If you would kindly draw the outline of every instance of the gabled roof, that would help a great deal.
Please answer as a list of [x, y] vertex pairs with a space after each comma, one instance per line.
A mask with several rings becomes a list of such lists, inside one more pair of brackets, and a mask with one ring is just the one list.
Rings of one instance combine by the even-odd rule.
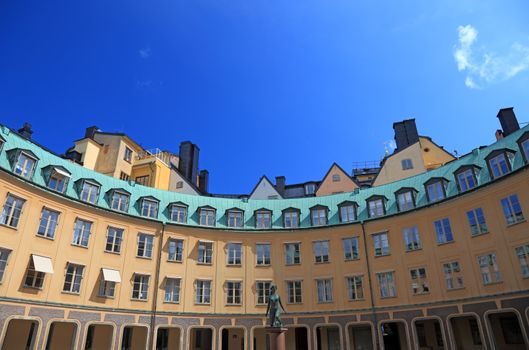
[[332, 181], [332, 177], [330, 176], [333, 169], [338, 169], [346, 180], [349, 180], [351, 184], [352, 184], [356, 187], [360, 187], [358, 183], [341, 167], [335, 162], [333, 162], [333, 163], [328, 170], [321, 181], [317, 186], [315, 192], [317, 196], [319, 191], [327, 182], [328, 181]]
[[130, 195], [131, 193], [131, 192], [123, 188], [112, 188], [105, 192], [108, 192], [106, 193], [116, 191], [124, 193]]
[[147, 196], [142, 196], [137, 199], [141, 200], [145, 200], [143, 199], [152, 200], [158, 202], [159, 202], [161, 201], [157, 198], [151, 195], [145, 195]]
[[[263, 175], [259, 180], [251, 192], [249, 196], [249, 198], [254, 199], [256, 198], [252, 198], [252, 197], [261, 184], [264, 183], [268, 185], [268, 191], [270, 191], [271, 195], [277, 195], [279, 199], [280, 198], [283, 198], [282, 197], [276, 189], [272, 182], [268, 179], [266, 175]], [[266, 198], [258, 198], [261, 199], [268, 199]]]

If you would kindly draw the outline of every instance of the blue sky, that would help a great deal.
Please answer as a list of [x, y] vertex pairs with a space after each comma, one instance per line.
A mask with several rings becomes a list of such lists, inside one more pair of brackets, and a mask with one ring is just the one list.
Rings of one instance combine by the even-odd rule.
[[123, 131], [147, 148], [155, 147], [177, 151], [180, 142], [188, 139], [200, 145], [200, 167], [211, 171], [210, 191], [221, 193], [249, 193], [261, 175], [285, 175], [289, 183], [321, 178], [334, 160], [349, 171], [353, 162], [379, 160], [384, 155], [384, 142], [393, 138], [392, 122], [411, 117], [416, 118], [420, 134], [431, 136], [437, 143], [463, 154], [477, 146], [492, 143], [499, 124], [495, 116], [499, 108], [513, 106], [520, 122], [529, 122], [529, 3], [525, 1], [335, 1], [233, 0], [107, 1], [0, 1], [0, 122], [18, 128], [25, 120], [33, 124], [35, 139], [60, 154], [84, 134], [85, 126], [96, 125], [106, 131]]

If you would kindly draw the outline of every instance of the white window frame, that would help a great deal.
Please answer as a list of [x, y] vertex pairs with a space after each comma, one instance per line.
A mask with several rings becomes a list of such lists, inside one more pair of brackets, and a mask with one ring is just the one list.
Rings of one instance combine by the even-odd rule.
[[256, 265], [259, 266], [270, 266], [271, 262], [271, 244], [269, 243], [256, 243]]
[[132, 294], [131, 299], [134, 300], [144, 301], [148, 299], [148, 295], [150, 275], [138, 273], [133, 273], [133, 281]]
[[371, 218], [383, 216], [385, 213], [385, 203], [384, 199], [380, 198], [376, 198], [378, 199], [374, 199], [368, 200], [368, 204], [369, 216]]
[[211, 303], [211, 297], [212, 281], [210, 280], [202, 279], [199, 279], [195, 280], [195, 304], [202, 305], [210, 305]]
[[457, 179], [460, 191], [464, 192], [476, 187], [477, 185], [477, 178], [474, 170], [472, 169], [467, 169], [457, 173]]
[[[290, 242], [284, 244], [285, 250], [285, 261], [286, 265], [297, 265], [301, 264], [301, 243], [297, 242]], [[293, 246], [293, 250], [288, 248]]]
[[430, 292], [430, 288], [428, 282], [428, 280], [425, 267], [414, 268], [410, 269], [411, 287], [413, 295], [417, 295], [426, 294]]
[[317, 302], [321, 304], [322, 303], [332, 303], [333, 301], [333, 293], [332, 278], [319, 278], [317, 279], [316, 280]]
[[342, 223], [351, 222], [355, 221], [356, 219], [356, 209], [355, 205], [351, 204], [348, 204], [340, 206], [340, 219]]
[[[59, 222], [60, 212], [51, 209], [43, 206], [41, 213], [39, 221], [39, 226], [37, 230], [37, 236], [50, 239], [54, 239], [57, 228]], [[45, 217], [45, 213], [48, 215]]]
[[403, 236], [405, 245], [405, 249], [408, 253], [409, 252], [417, 250], [422, 249], [422, 243], [421, 245], [420, 235], [417, 226], [410, 226], [412, 227], [407, 227], [403, 228]]
[[155, 200], [147, 198], [143, 198], [141, 201], [141, 216], [151, 218], [157, 218], [158, 214], [158, 210], [159, 202]]
[[111, 203], [111, 207], [113, 210], [117, 210], [123, 212], [127, 212], [129, 207], [130, 197], [130, 195], [124, 192], [116, 190], [112, 190]]
[[213, 242], [201, 241], [199, 241], [198, 244], [197, 255], [198, 253], [197, 259], [197, 263], [199, 264], [212, 265], [213, 261]]
[[502, 278], [496, 258], [496, 254], [494, 253], [487, 254], [481, 255], [477, 257], [483, 284], [486, 285], [502, 282]]
[[181, 278], [173, 277], [166, 277], [165, 281], [164, 300], [165, 303], [173, 303], [177, 304], [180, 303], [181, 289]]
[[256, 211], [255, 216], [256, 224], [256, 228], [263, 229], [267, 229], [271, 228], [272, 218], [272, 213], [269, 211], [262, 210], [260, 211]]
[[390, 248], [389, 237], [388, 232], [381, 232], [379, 233], [372, 234], [372, 237], [375, 257], [381, 256], [385, 256], [390, 255]]
[[242, 263], [242, 244], [237, 242], [229, 242], [226, 247], [227, 253], [227, 265], [232, 266], [240, 266]]
[[9, 259], [12, 250], [6, 248], [0, 247], [0, 283], [2, 283], [5, 272], [7, 270], [7, 266]]
[[209, 227], [215, 226], [216, 214], [216, 210], [209, 208], [200, 208], [199, 215], [199, 221], [200, 225], [205, 226], [211, 226]]
[[313, 226], [323, 226], [327, 224], [327, 210], [324, 208], [315, 208], [310, 210], [311, 216], [311, 221]]
[[[501, 204], [504, 216], [507, 222], [507, 225], [511, 225], [516, 223], [525, 221], [522, 208], [518, 197], [515, 193], [499, 200]], [[519, 212], [514, 208], [519, 207]]]
[[290, 304], [302, 304], [303, 302], [302, 291], [302, 280], [288, 280], [286, 281], [287, 289], [287, 303]]
[[[168, 256], [167, 260], [173, 262], [182, 262], [183, 260], [184, 248], [184, 242], [182, 239], [178, 239], [170, 238], [168, 241]], [[171, 248], [171, 244], [174, 243], [175, 247], [174, 253], [174, 257], [172, 257]]]
[[67, 264], [62, 292], [76, 294], [80, 294], [81, 289], [81, 285], [85, 266], [83, 265], [68, 262]]
[[480, 207], [469, 210], [466, 214], [469, 225], [470, 231], [472, 236], [476, 236], [482, 234], [488, 233], [489, 232], [483, 208]]
[[19, 222], [23, 211], [26, 200], [10, 193], [8, 193], [5, 200], [1, 216], [0, 217], [0, 224], [2, 224], [13, 228], [17, 228]]
[[267, 305], [270, 293], [270, 287], [272, 283], [271, 281], [267, 280], [258, 280], [255, 282], [256, 290], [256, 304], [259, 305]]
[[86, 248], [88, 247], [90, 238], [92, 225], [93, 223], [84, 219], [76, 218], [74, 225], [73, 237], [71, 243], [72, 245]]
[[440, 201], [446, 198], [445, 187], [444, 181], [440, 180], [430, 183], [426, 186], [428, 201], [431, 203], [435, 202]]
[[79, 199], [83, 201], [88, 203], [95, 204], [98, 202], [99, 193], [100, 189], [100, 185], [97, 184], [93, 182], [86, 180], [82, 180], [81, 189], [79, 195]]
[[226, 304], [229, 305], [238, 305], [236, 306], [242, 305], [242, 283], [243, 282], [239, 281], [228, 280], [227, 282], [226, 280]]
[[283, 212], [283, 223], [285, 228], [298, 228], [300, 224], [300, 214], [298, 211], [294, 210], [291, 210]]
[[170, 210], [170, 220], [174, 222], [181, 223], [186, 223], [187, 221], [187, 207], [183, 205], [176, 204], [172, 204]]
[[443, 263], [443, 269], [446, 285], [447, 290], [451, 290], [460, 289], [464, 288], [464, 279], [462, 274], [460, 265], [459, 261], [452, 261]]
[[[342, 243], [344, 254], [344, 261], [351, 261], [360, 259], [359, 254], [359, 248], [358, 237], [347, 237], [342, 239]], [[349, 243], [345, 243], [350, 241], [350, 249], [348, 249], [347, 245], [349, 245]]]
[[138, 233], [137, 238], [137, 248], [136, 255], [139, 259], [140, 258], [152, 259], [152, 255], [154, 248], [154, 235], [145, 233]]
[[[516, 255], [518, 259], [518, 261], [520, 265], [520, 269], [522, 278], [529, 278], [529, 244], [525, 245], [523, 245], [515, 248]], [[0, 276], [0, 281], [1, 279], [1, 274]]]
[[[13, 170], [14, 173], [24, 178], [31, 179], [34, 173], [36, 166], [38, 160], [32, 156], [28, 152], [21, 151], [17, 153], [17, 158], [14, 165]], [[27, 168], [29, 164], [29, 169]]]
[[329, 240], [320, 240], [318, 241], [313, 241], [313, 254], [314, 252], [315, 263], [328, 263], [330, 260], [330, 255]]
[[390, 271], [386, 272], [382, 272], [376, 273], [379, 285], [380, 298], [391, 298], [397, 296], [397, 292], [395, 280], [395, 275], [394, 271]]
[[[111, 226], [108, 226], [107, 229], [106, 237], [105, 252], [107, 252], [119, 254], [121, 253], [121, 247], [123, 240], [124, 233], [124, 229], [119, 228]], [[109, 246], [110, 244], [110, 248], [109, 250]]]
[[346, 278], [346, 282], [348, 294], [348, 300], [353, 301], [359, 300], [363, 300], [364, 298], [363, 281], [363, 275], [357, 275], [353, 276], [347, 276]]
[[242, 228], [244, 225], [244, 212], [239, 210], [228, 210], [227, 215], [227, 226], [233, 228]]
[[400, 212], [410, 210], [415, 208], [415, 204], [413, 192], [411, 191], [405, 191], [397, 194], [397, 198], [398, 208]]

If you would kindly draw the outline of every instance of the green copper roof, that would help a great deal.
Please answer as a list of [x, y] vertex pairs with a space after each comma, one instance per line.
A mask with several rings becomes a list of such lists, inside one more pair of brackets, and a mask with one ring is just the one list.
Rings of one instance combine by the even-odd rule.
[[138, 198], [152, 196], [160, 201], [157, 220], [170, 223], [168, 209], [169, 203], [182, 202], [188, 205], [188, 217], [186, 226], [199, 226], [199, 215], [197, 208], [204, 206], [210, 206], [216, 209], [216, 228], [227, 229], [225, 210], [236, 207], [244, 211], [244, 230], [256, 230], [253, 211], [264, 208], [272, 211], [272, 229], [283, 229], [282, 210], [292, 207], [300, 210], [300, 228], [311, 228], [310, 208], [316, 205], [328, 206], [328, 226], [340, 225], [338, 205], [345, 201], [355, 201], [358, 205], [358, 221], [369, 220], [366, 205], [366, 199], [374, 195], [387, 196], [386, 216], [398, 213], [395, 192], [404, 187], [417, 189], [416, 208], [429, 205], [425, 192], [424, 183], [435, 177], [448, 179], [446, 194], [448, 199], [459, 194], [454, 172], [463, 165], [474, 165], [480, 168], [477, 175], [478, 188], [492, 181], [491, 180], [485, 158], [492, 151], [506, 148], [515, 151], [511, 163], [513, 171], [527, 166], [516, 141], [525, 133], [529, 131], [529, 125], [487, 147], [476, 149], [472, 152], [439, 168], [392, 183], [366, 189], [320, 197], [309, 197], [290, 199], [260, 200], [223, 198], [191, 195], [161, 190], [118, 179], [93, 171], [61, 158], [30, 141], [23, 138], [5, 126], [0, 126], [0, 137], [6, 139], [0, 154], [0, 168], [16, 176], [12, 171], [13, 167], [8, 155], [15, 153], [7, 151], [19, 149], [29, 150], [39, 159], [32, 178], [30, 182], [46, 188], [46, 172], [49, 166], [61, 166], [72, 174], [65, 195], [71, 199], [79, 201], [78, 183], [80, 179], [92, 179], [102, 185], [96, 206], [110, 210], [109, 192], [113, 189], [123, 189], [130, 192], [130, 204], [127, 214], [140, 217]]

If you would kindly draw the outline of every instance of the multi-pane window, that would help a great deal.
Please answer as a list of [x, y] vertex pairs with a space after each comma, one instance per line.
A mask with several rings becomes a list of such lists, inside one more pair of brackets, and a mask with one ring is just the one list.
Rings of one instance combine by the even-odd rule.
[[186, 223], [187, 221], [187, 207], [183, 205], [173, 204], [170, 209], [170, 220], [175, 222], [182, 223]]
[[67, 186], [70, 176], [68, 173], [58, 168], [55, 168], [51, 171], [50, 176], [48, 182], [48, 188], [58, 192], [63, 193], [66, 191]]
[[114, 191], [112, 192], [111, 203], [111, 207], [112, 209], [120, 211], [125, 212], [128, 210], [129, 204], [129, 194], [122, 192], [118, 191]]
[[210, 242], [199, 241], [198, 246], [198, 263], [203, 264], [212, 264], [213, 244], [214, 243]]
[[77, 218], [75, 222], [72, 244], [77, 246], [88, 247], [89, 238], [91, 231], [92, 222], [87, 221]]
[[42, 288], [45, 275], [45, 273], [41, 271], [36, 271], [35, 266], [33, 259], [30, 259], [30, 260], [24, 281], [24, 285], [25, 287], [34, 288]]
[[336, 174], [332, 175], [332, 181], [335, 182], [339, 182], [340, 180], [340, 176], [339, 174]]
[[376, 273], [379, 284], [381, 298], [394, 297], [396, 296], [396, 286], [394, 276], [394, 272], [385, 272], [381, 273]]
[[87, 181], [82, 181], [80, 196], [80, 199], [83, 201], [94, 204], [97, 202], [100, 186], [94, 183]]
[[475, 174], [473, 169], [467, 169], [457, 173], [457, 179], [460, 191], [463, 192], [473, 188], [477, 185], [476, 182]]
[[378, 198], [380, 199], [373, 199], [368, 201], [369, 218], [370, 217], [376, 217], [383, 216], [385, 213], [385, 204], [383, 198]]
[[522, 209], [518, 199], [518, 196], [514, 194], [506, 198], [501, 199], [501, 203], [503, 210], [504, 215], [507, 221], [507, 224], [513, 224], [524, 220]]
[[426, 186], [427, 192], [427, 194], [429, 202], [435, 202], [441, 200], [445, 198], [445, 195], [444, 182], [440, 180], [429, 184]]
[[133, 280], [133, 284], [132, 299], [139, 300], [147, 300], [148, 296], [148, 292], [150, 276], [136, 273], [134, 273]]
[[200, 225], [207, 226], [215, 226], [215, 210], [213, 209], [205, 208], [201, 208], [199, 217], [200, 221]]
[[305, 194], [308, 195], [314, 194], [316, 189], [316, 185], [312, 183], [310, 184], [306, 184], [305, 187]]
[[[525, 278], [529, 278], [529, 245], [525, 245], [523, 246], [517, 247], [515, 250], [518, 258], [521, 270], [522, 277]], [[1, 261], [0, 263], [0, 281], [1, 279]]]
[[256, 281], [256, 288], [257, 304], [260, 305], [266, 305], [268, 302], [269, 297], [270, 293], [271, 282], [269, 281]]
[[32, 157], [24, 152], [20, 152], [18, 155], [15, 165], [14, 170], [15, 173], [25, 178], [31, 178], [33, 174], [36, 163], [36, 159]]
[[37, 233], [37, 235], [48, 238], [52, 239], [54, 238], [58, 222], [59, 214], [61, 213], [49, 209], [44, 207], [42, 210], [40, 220], [39, 227]]
[[448, 243], [453, 241], [453, 236], [449, 219], [448, 218], [444, 218], [442, 219], [434, 221], [434, 225], [436, 233], [437, 243], [440, 244]]
[[328, 239], [323, 241], [317, 241], [313, 242], [313, 250], [316, 264], [317, 263], [322, 263], [329, 262], [329, 243]]
[[8, 226], [16, 228], [18, 224], [25, 200], [10, 194], [9, 193], [4, 204], [1, 217], [0, 218], [0, 223]]
[[345, 238], [342, 240], [344, 253], [344, 260], [347, 261], [359, 259], [358, 237], [351, 237], [349, 238]]
[[479, 256], [478, 257], [478, 262], [482, 278], [483, 284], [488, 284], [492, 283], [501, 282], [501, 276], [498, 265], [496, 259], [496, 254], [493, 253]]
[[129, 175], [126, 173], [122, 171], [120, 173], [120, 180], [128, 181], [130, 179], [130, 175]]
[[285, 253], [286, 263], [287, 265], [300, 264], [300, 243], [286, 243], [285, 246]]
[[237, 227], [235, 228], [243, 227], [243, 212], [238, 210], [231, 210], [227, 212], [227, 221], [228, 227]]
[[332, 289], [332, 279], [317, 279], [316, 281], [317, 287], [317, 291], [318, 303], [332, 302], [333, 298]]
[[302, 281], [300, 280], [294, 280], [292, 281], [286, 281], [287, 287], [287, 302], [290, 304], [298, 304], [302, 303]]
[[123, 234], [124, 230], [122, 229], [109, 226], [107, 230], [107, 237], [105, 251], [115, 253], [120, 253], [121, 249], [121, 246], [123, 238]]
[[148, 199], [144, 198], [141, 202], [141, 215], [145, 217], [154, 218], [156, 218], [158, 214], [158, 205], [159, 205], [158, 201]]
[[374, 247], [375, 256], [380, 256], [389, 255], [390, 251], [389, 241], [387, 232], [383, 232], [383, 233], [374, 234], [372, 235]]
[[346, 204], [348, 205], [342, 205], [339, 207], [340, 213], [340, 221], [344, 223], [347, 222], [351, 222], [356, 220], [356, 210], [355, 205], [351, 204]]
[[412, 191], [406, 191], [397, 194], [397, 202], [399, 211], [404, 211], [409, 210], [415, 208], [414, 196]]
[[195, 283], [195, 303], [198, 304], [210, 304], [211, 302], [211, 281], [209, 280], [196, 280]]
[[424, 268], [418, 268], [414, 269], [410, 270], [411, 283], [412, 291], [414, 295], [420, 294], [429, 293], [429, 287], [426, 275], [426, 269]]
[[361, 276], [352, 276], [346, 278], [347, 282], [347, 284], [348, 296], [349, 300], [359, 300], [364, 298], [363, 283], [363, 277]]
[[138, 257], [149, 258], [153, 257], [152, 256], [153, 245], [154, 237], [151, 235], [143, 233], [139, 233], [137, 237], [138, 237], [137, 254]]
[[526, 139], [520, 143], [521, 149], [522, 147], [523, 152], [526, 162], [529, 162], [529, 139]]
[[133, 152], [129, 147], [125, 147], [124, 158], [124, 160], [130, 163], [132, 159]]
[[286, 211], [284, 212], [283, 213], [284, 223], [284, 227], [287, 228], [295, 228], [299, 227], [299, 212], [297, 211]]
[[81, 283], [83, 275], [84, 267], [85, 266], [69, 263], [68, 262], [67, 266], [64, 284], [63, 287], [63, 292], [74, 293], [79, 294], [80, 292]]
[[413, 169], [413, 164], [411, 159], [404, 159], [401, 161], [402, 169], [403, 170]]
[[230, 265], [241, 265], [242, 248], [242, 244], [240, 243], [228, 243], [227, 248], [227, 264]]
[[11, 250], [4, 248], [0, 248], [0, 283], [3, 279], [3, 278], [6, 268], [8, 259], [11, 252]]
[[258, 211], [255, 213], [256, 227], [257, 228], [265, 229], [271, 227], [271, 212], [269, 211]]
[[242, 284], [240, 281], [227, 281], [226, 283], [227, 299], [227, 305], [239, 305], [241, 304]]
[[317, 207], [319, 208], [314, 208], [310, 210], [311, 214], [311, 221], [313, 226], [321, 226], [327, 224], [327, 211], [325, 208]]
[[183, 240], [177, 239], [170, 239], [168, 242], [168, 261], [179, 262], [183, 261], [183, 254], [184, 244]]
[[405, 244], [405, 248], [408, 252], [409, 251], [417, 250], [421, 248], [421, 243], [419, 234], [418, 230], [416, 226], [412, 226], [414, 227], [408, 227], [403, 229], [403, 235]]
[[443, 263], [443, 270], [445, 278], [446, 284], [448, 290], [464, 288], [464, 281], [459, 262], [457, 261], [451, 261], [453, 262]]
[[271, 261], [271, 245], [268, 243], [259, 243], [257, 244], [256, 245], [256, 256], [257, 260], [256, 264], [259, 266], [260, 265], [270, 265]]
[[116, 282], [112, 281], [108, 281], [103, 278], [100, 281], [98, 294], [100, 297], [113, 298], [115, 294], [115, 292]]
[[165, 280], [165, 290], [164, 301], [166, 302], [175, 303], [179, 303], [180, 301], [180, 297], [181, 279], [179, 278], [169, 278], [168, 276]]
[[473, 235], [477, 235], [479, 234], [488, 232], [488, 228], [486, 223], [484, 214], [482, 208], [477, 208], [467, 212], [467, 218], [470, 226], [471, 234]]
[[149, 186], [150, 184], [150, 176], [148, 175], [144, 175], [146, 176], [140, 176], [135, 178], [135, 182], [141, 185], [145, 186]]
[[510, 165], [509, 160], [506, 156], [506, 153], [501, 153], [496, 156], [489, 159], [488, 161], [489, 165], [492, 175], [493, 178], [497, 178], [509, 173], [510, 171]]

